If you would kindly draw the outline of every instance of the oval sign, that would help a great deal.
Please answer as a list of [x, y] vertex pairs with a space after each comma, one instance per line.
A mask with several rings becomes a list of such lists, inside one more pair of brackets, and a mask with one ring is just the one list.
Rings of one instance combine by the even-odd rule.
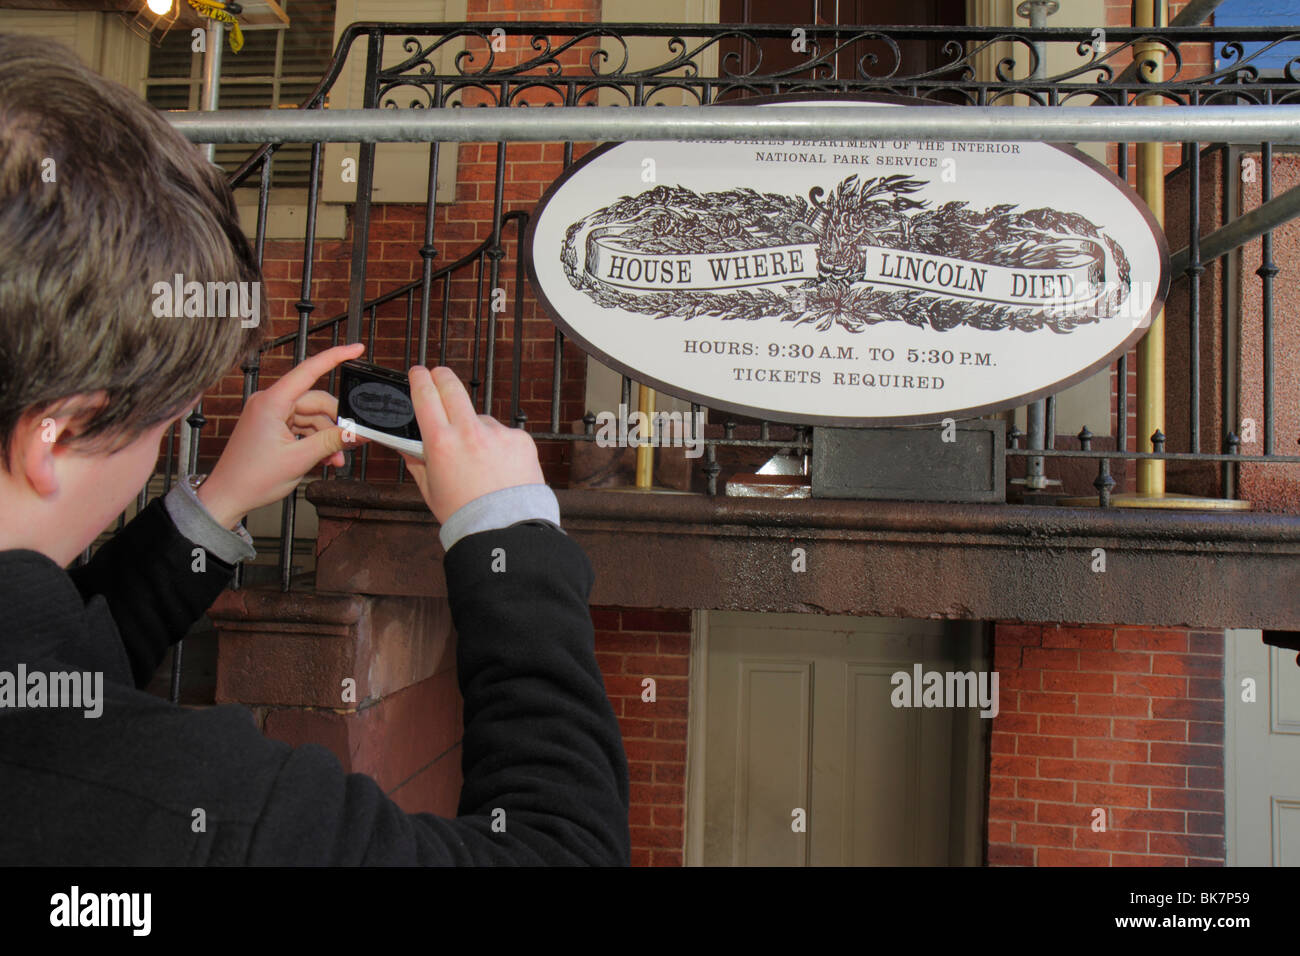
[[415, 412], [411, 399], [396, 387], [378, 381], [365, 381], [352, 388], [348, 395], [348, 401], [354, 414], [366, 424], [389, 429], [400, 428], [415, 419]]
[[[1162, 307], [1169, 281], [1167, 240], [1136, 192], [1075, 148], [1042, 143], [883, 141], [680, 141], [616, 143], [596, 148], [557, 180], [543, 197], [526, 238], [529, 272], [539, 299], [565, 334], [604, 363], [644, 384], [716, 408], [783, 422], [845, 426], [928, 422], [950, 415], [973, 416], [1026, 404], [1089, 377], [1134, 346]], [[923, 108], [932, 102], [857, 96], [770, 98], [759, 109], [862, 104]]]

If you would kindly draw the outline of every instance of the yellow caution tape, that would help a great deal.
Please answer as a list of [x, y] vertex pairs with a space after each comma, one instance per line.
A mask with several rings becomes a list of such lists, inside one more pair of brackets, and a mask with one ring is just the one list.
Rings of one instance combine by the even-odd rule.
[[226, 10], [225, 3], [214, 0], [188, 0], [190, 6], [196, 10], [200, 16], [229, 24], [230, 28], [229, 38], [231, 51], [237, 53], [242, 49], [244, 42], [242, 33], [237, 18]]

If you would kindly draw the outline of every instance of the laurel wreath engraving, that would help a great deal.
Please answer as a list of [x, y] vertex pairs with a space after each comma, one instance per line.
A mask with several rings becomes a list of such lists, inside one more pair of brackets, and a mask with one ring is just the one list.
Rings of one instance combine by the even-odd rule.
[[[963, 325], [990, 331], [1009, 329], [1030, 332], [1047, 327], [1060, 334], [1108, 316], [1130, 289], [1130, 264], [1121, 246], [1081, 215], [1045, 208], [1018, 211], [1013, 203], [977, 210], [964, 201], [950, 201], [931, 209], [929, 201], [913, 198], [929, 181], [897, 175], [861, 180], [856, 173], [839, 182], [828, 194], [816, 186], [807, 199], [744, 188], [700, 194], [684, 187], [660, 185], [632, 197], [626, 196], [568, 227], [560, 256], [568, 282], [606, 310], [615, 308], [656, 318], [716, 316], [726, 321], [776, 319], [827, 331], [837, 326], [855, 333], [889, 320], [943, 332]], [[997, 266], [1043, 269], [1078, 266], [1080, 245], [1105, 242], [1117, 267], [1117, 283], [1096, 310], [1065, 312], [958, 299], [916, 290], [873, 287], [853, 279], [864, 271], [863, 244], [970, 260]], [[577, 239], [586, 229], [611, 223], [625, 227], [618, 241], [642, 255], [733, 253], [780, 245], [817, 243], [819, 277], [782, 289], [626, 291], [595, 280], [582, 268]]]

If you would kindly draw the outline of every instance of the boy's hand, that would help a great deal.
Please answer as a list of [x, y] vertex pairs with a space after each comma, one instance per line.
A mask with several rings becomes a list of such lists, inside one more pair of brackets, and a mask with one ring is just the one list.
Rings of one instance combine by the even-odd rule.
[[335, 347], [304, 360], [269, 388], [251, 395], [223, 452], [209, 477], [200, 485], [196, 495], [222, 527], [233, 528], [243, 516], [261, 506], [283, 499], [295, 489], [304, 474], [323, 463], [338, 467], [344, 465], [342, 429], [335, 424], [338, 400], [325, 391], [310, 390], [313, 384], [341, 362], [359, 357], [365, 351], [363, 342]]
[[402, 455], [424, 498], [437, 520], [442, 524], [462, 506], [484, 494], [510, 487], [544, 482], [535, 443], [524, 429], [507, 427], [488, 415], [478, 415], [465, 388], [452, 370], [441, 366], [432, 371], [417, 365], [408, 371], [412, 398], [423, 441], [425, 461]]

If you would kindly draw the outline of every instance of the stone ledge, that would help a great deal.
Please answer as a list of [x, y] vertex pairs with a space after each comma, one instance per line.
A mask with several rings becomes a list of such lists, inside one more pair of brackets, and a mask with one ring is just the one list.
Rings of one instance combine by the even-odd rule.
[[[755, 527], [824, 529], [844, 532], [933, 533], [947, 536], [985, 534], [1004, 540], [1018, 536], [1036, 539], [1066, 535], [1204, 542], [1210, 536], [1223, 543], [1242, 542], [1277, 544], [1300, 556], [1300, 515], [1248, 512], [1192, 512], [1165, 510], [1074, 508], [996, 504], [961, 504], [897, 501], [865, 501], [834, 499], [769, 499], [683, 494], [652, 494], [594, 489], [555, 489], [566, 528], [571, 518], [582, 528], [589, 522], [611, 521], [632, 526], [641, 523], [709, 526], [709, 533], [726, 533], [727, 526], [746, 529]], [[340, 480], [312, 482], [305, 494], [312, 503], [338, 517], [350, 516], [370, 520], [438, 526], [413, 484], [376, 485]]]
[[[255, 588], [224, 592], [208, 613], [218, 634], [216, 701], [252, 705], [325, 707], [343, 712], [360, 710], [379, 699], [448, 669], [455, 671], [454, 635], [447, 601], [421, 596], [364, 596], [300, 590], [285, 594], [276, 589]], [[343, 679], [356, 680], [355, 702], [342, 700]]]
[[[597, 572], [592, 604], [634, 607], [738, 609], [897, 617], [1210, 627], [1300, 628], [1300, 515], [864, 501], [755, 499], [563, 489], [557, 491], [564, 528], [585, 548]], [[306, 490], [322, 519], [317, 583], [329, 589], [442, 596], [445, 590], [436, 524], [413, 485], [372, 485], [350, 481], [317, 481]], [[793, 571], [795, 547], [805, 548], [807, 571]], [[1106, 551], [1107, 571], [1092, 571], [1097, 547]]]

